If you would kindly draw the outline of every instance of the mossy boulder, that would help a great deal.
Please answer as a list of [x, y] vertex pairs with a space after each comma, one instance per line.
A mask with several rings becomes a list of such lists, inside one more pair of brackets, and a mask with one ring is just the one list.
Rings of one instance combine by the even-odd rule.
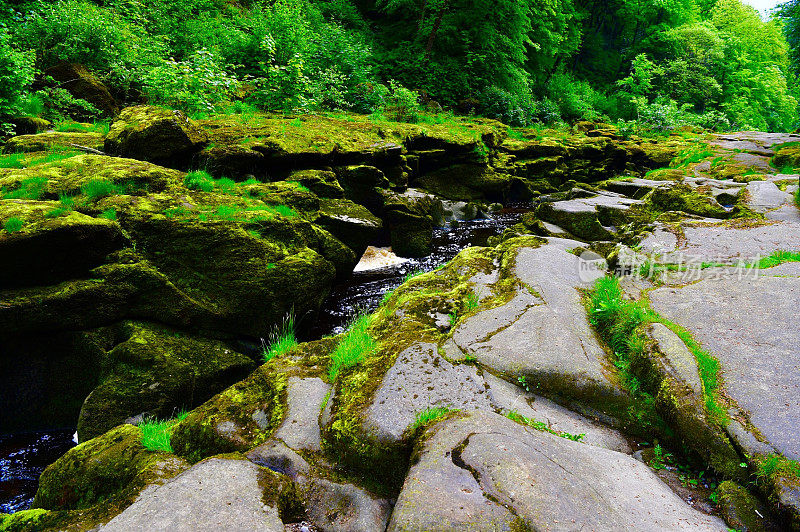
[[730, 480], [726, 480], [721, 483], [718, 488], [720, 512], [729, 526], [737, 531], [750, 532], [773, 530], [779, 529], [775, 523], [771, 521], [769, 513], [764, 504], [744, 487]]
[[245, 377], [255, 365], [252, 360], [220, 342], [187, 335], [176, 330], [152, 324], [126, 322], [110, 328], [116, 345], [108, 352], [108, 369], [98, 385], [86, 399], [80, 412], [77, 430], [80, 442], [93, 438], [133, 417], [145, 417], [168, 418], [181, 409], [189, 410], [205, 401], [229, 385]]
[[184, 176], [180, 172], [137, 160], [88, 154], [81, 154], [59, 161], [37, 165], [33, 167], [12, 171], [0, 178], [0, 187], [4, 194], [12, 194], [23, 188], [37, 187], [39, 199], [58, 199], [62, 196], [75, 196], [81, 194], [83, 187], [96, 183], [107, 183], [113, 185], [106, 188], [109, 194], [137, 194], [154, 193], [173, 190], [182, 185]]
[[65, 132], [49, 131], [43, 133], [17, 136], [7, 140], [3, 148], [4, 153], [29, 153], [59, 150], [63, 151], [76, 150], [76, 145], [102, 151], [104, 147], [104, 138], [102, 134], [90, 132]]
[[82, 99], [92, 105], [106, 116], [112, 116], [119, 112], [119, 107], [116, 101], [106, 86], [91, 72], [84, 65], [72, 63], [60, 63], [44, 71], [44, 76], [49, 76], [59, 83], [59, 87], [65, 89], [76, 98]]
[[296, 182], [283, 181], [271, 183], [265, 183], [249, 181], [239, 185], [239, 192], [247, 195], [252, 198], [256, 198], [269, 205], [278, 206], [289, 206], [297, 211], [306, 212], [318, 211], [320, 204], [319, 199], [316, 194], [301, 186]]
[[776, 147], [775, 151], [775, 155], [772, 160], [772, 165], [776, 168], [782, 170], [789, 170], [793, 172], [800, 167], [800, 143], [793, 142]]
[[194, 122], [179, 111], [141, 105], [125, 108], [111, 127], [105, 141], [105, 151], [115, 155], [149, 161], [173, 161], [182, 160], [203, 148], [208, 140], [207, 136]]
[[443, 212], [442, 202], [433, 196], [414, 190], [409, 190], [405, 194], [389, 193], [385, 194], [384, 216], [387, 222], [392, 249], [397, 254], [404, 257], [423, 257], [430, 254], [432, 245], [433, 228], [441, 223]]
[[344, 190], [337, 180], [336, 174], [332, 171], [322, 170], [303, 170], [292, 173], [286, 180], [296, 182], [302, 185], [321, 198], [344, 198]]
[[284, 415], [287, 378], [285, 374], [276, 374], [265, 364], [244, 380], [235, 384], [212, 398], [192, 412], [175, 427], [171, 442], [176, 453], [194, 462], [213, 455], [231, 452], [243, 452], [264, 442], [279, 425]]
[[510, 186], [511, 181], [510, 176], [496, 172], [489, 166], [464, 164], [449, 167], [428, 174], [417, 180], [417, 184], [426, 190], [449, 200], [462, 201], [484, 200], [491, 201], [503, 201]]
[[51, 510], [67, 510], [86, 509], [102, 504], [110, 514], [114, 506], [130, 502], [147, 485], [163, 482], [189, 467], [185, 461], [169, 453], [148, 451], [141, 444], [141, 429], [132, 425], [121, 425], [101, 436], [78, 445], [48, 467], [41, 476], [38, 489], [31, 508]]
[[46, 131], [52, 127], [52, 123], [50, 121], [37, 117], [15, 117], [6, 120], [14, 126], [14, 132], [18, 135], [30, 135], [40, 133]]
[[84, 275], [92, 268], [100, 264], [108, 254], [124, 246], [128, 242], [119, 225], [110, 220], [94, 218], [77, 212], [69, 212], [55, 218], [47, 215], [60, 206], [57, 202], [18, 200], [0, 200], [0, 221], [5, 222], [12, 219], [22, 220], [23, 226], [16, 232], [0, 231], [0, 268], [3, 272], [0, 282], [0, 288], [41, 284], [51, 284], [73, 276]]
[[645, 199], [647, 206], [655, 212], [679, 211], [700, 216], [725, 219], [731, 217], [732, 213], [723, 208], [713, 197], [701, 193], [687, 184], [677, 183], [670, 187], [658, 188], [652, 191]]
[[345, 197], [350, 200], [366, 207], [373, 213], [378, 215], [382, 212], [384, 201], [384, 196], [382, 191], [390, 187], [390, 183], [382, 171], [372, 166], [360, 165], [337, 168], [336, 173], [338, 181], [344, 190]]
[[383, 221], [374, 215], [366, 208], [346, 199], [321, 199], [319, 213], [314, 223], [328, 231], [352, 250], [358, 258], [362, 256], [367, 247], [378, 242], [383, 229]]

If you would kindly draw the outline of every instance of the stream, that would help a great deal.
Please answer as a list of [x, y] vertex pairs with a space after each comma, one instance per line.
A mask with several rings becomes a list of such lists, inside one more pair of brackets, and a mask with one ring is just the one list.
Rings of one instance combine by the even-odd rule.
[[[317, 320], [303, 340], [314, 340], [330, 334], [342, 333], [353, 316], [362, 311], [374, 311], [379, 305], [385, 293], [400, 286], [408, 273], [419, 271], [429, 272], [453, 259], [462, 250], [471, 246], [483, 246], [491, 236], [499, 235], [507, 228], [519, 222], [523, 213], [532, 210], [532, 204], [516, 204], [483, 218], [446, 226], [434, 230], [432, 255], [419, 259], [412, 259], [395, 266], [354, 273], [350, 278], [334, 287], [321, 309]], [[38, 478], [47, 466], [56, 460], [75, 445], [72, 439], [74, 430], [52, 430], [40, 432], [13, 434], [0, 434], [0, 513], [11, 513], [29, 508], [38, 486]]]

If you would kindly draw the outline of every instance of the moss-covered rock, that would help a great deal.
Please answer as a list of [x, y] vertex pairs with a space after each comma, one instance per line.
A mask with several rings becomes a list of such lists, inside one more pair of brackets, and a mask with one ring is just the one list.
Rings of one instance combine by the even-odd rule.
[[137, 195], [162, 192], [175, 189], [183, 184], [183, 176], [180, 172], [137, 160], [88, 154], [81, 154], [59, 161], [37, 165], [33, 167], [12, 171], [0, 178], [0, 187], [5, 195], [13, 194], [23, 188], [37, 185], [39, 199], [58, 199], [63, 196], [75, 196], [82, 193], [82, 188], [94, 183], [107, 183], [114, 186], [108, 186], [102, 194], [132, 194]]
[[45, 70], [43, 75], [52, 77], [55, 81], [59, 82], [59, 87], [65, 89], [76, 98], [82, 99], [92, 105], [106, 116], [112, 116], [119, 112], [119, 106], [106, 86], [92, 73], [84, 65], [71, 63], [60, 63]]
[[124, 246], [127, 240], [118, 224], [110, 220], [94, 218], [77, 212], [70, 212], [54, 217], [47, 215], [61, 206], [56, 202], [47, 202], [23, 200], [0, 200], [0, 224], [13, 219], [22, 221], [21, 229], [13, 232], [0, 231], [0, 268], [3, 272], [0, 282], [0, 289], [9, 287], [39, 284], [51, 284], [70, 277], [87, 273], [89, 269], [100, 264], [108, 254]]
[[700, 216], [725, 219], [731, 217], [732, 213], [726, 210], [715, 200], [711, 196], [702, 194], [687, 184], [677, 183], [670, 187], [657, 188], [648, 195], [645, 200], [650, 209], [658, 213], [669, 211], [679, 211]]
[[285, 393], [287, 378], [285, 374], [275, 374], [268, 365], [264, 365], [247, 378], [218, 394], [193, 411], [175, 427], [171, 441], [172, 446], [176, 453], [194, 462], [216, 454], [232, 452], [243, 452], [265, 441], [279, 425], [284, 415]]
[[344, 190], [338, 182], [334, 172], [325, 170], [303, 170], [292, 173], [286, 180], [296, 182], [302, 185], [318, 196], [324, 198], [344, 198]]
[[770, 519], [766, 507], [752, 494], [744, 487], [730, 480], [726, 480], [721, 483], [718, 488], [720, 510], [728, 526], [738, 531], [745, 532], [756, 532], [778, 529]]
[[315, 220], [315, 224], [325, 229], [353, 250], [357, 257], [361, 257], [368, 246], [377, 243], [383, 230], [383, 222], [364, 207], [346, 199], [321, 199], [318, 216]]
[[502, 201], [510, 187], [510, 177], [505, 174], [497, 173], [487, 166], [473, 165], [457, 165], [431, 173], [420, 178], [417, 182], [422, 188], [444, 198], [459, 201], [485, 200], [490, 201]]
[[409, 189], [405, 194], [389, 193], [385, 194], [384, 216], [387, 222], [392, 249], [397, 255], [405, 257], [423, 257], [429, 255], [431, 251], [433, 232], [433, 228], [441, 223], [443, 212], [442, 202], [433, 196]]
[[30, 135], [40, 133], [46, 131], [52, 127], [52, 123], [50, 121], [37, 117], [15, 117], [6, 120], [13, 125], [15, 134], [20, 135]]
[[4, 153], [30, 153], [57, 150], [74, 150], [76, 146], [86, 147], [97, 150], [102, 150], [104, 146], [104, 138], [102, 134], [93, 132], [65, 132], [49, 131], [44, 133], [17, 136], [7, 140], [3, 148]]
[[252, 198], [256, 198], [269, 205], [278, 206], [288, 206], [298, 211], [307, 212], [317, 211], [320, 206], [319, 199], [316, 194], [301, 186], [296, 182], [286, 182], [262, 183], [252, 180], [238, 185], [238, 193], [247, 195]]
[[364, 206], [373, 213], [378, 215], [382, 212], [384, 204], [384, 197], [383, 190], [389, 188], [390, 183], [382, 171], [372, 166], [359, 165], [337, 168], [336, 173], [338, 181], [343, 188], [346, 198], [356, 203]]
[[151, 324], [126, 322], [112, 328], [115, 346], [108, 352], [108, 369], [97, 386], [86, 399], [80, 412], [77, 430], [80, 442], [96, 437], [130, 418], [143, 415], [161, 419], [168, 418], [181, 409], [189, 410], [205, 401], [229, 385], [245, 377], [255, 365], [250, 359], [219, 342], [186, 335], [175, 330]]
[[772, 165], [776, 168], [782, 170], [793, 170], [800, 168], [800, 143], [793, 142], [775, 147], [775, 155], [772, 160]]
[[147, 106], [126, 107], [111, 127], [105, 141], [105, 151], [115, 155], [149, 161], [169, 161], [173, 164], [202, 149], [207, 143], [208, 137], [194, 122], [179, 111]]
[[86, 509], [102, 503], [108, 512], [116, 505], [132, 502], [133, 497], [147, 485], [168, 479], [186, 469], [188, 464], [175, 456], [167, 453], [148, 451], [141, 444], [141, 429], [132, 425], [121, 425], [101, 436], [83, 443], [72, 449], [45, 470], [40, 479], [39, 488], [32, 504], [32, 508], [51, 510], [65, 510]]

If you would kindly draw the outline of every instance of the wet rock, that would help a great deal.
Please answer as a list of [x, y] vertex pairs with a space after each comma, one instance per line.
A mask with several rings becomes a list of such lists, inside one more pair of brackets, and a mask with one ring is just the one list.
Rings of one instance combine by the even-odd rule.
[[327, 200], [321, 198], [319, 217], [314, 222], [328, 231], [353, 250], [356, 256], [360, 257], [369, 245], [376, 244], [383, 228], [383, 222], [364, 207], [345, 199]]
[[381, 170], [370, 166], [360, 165], [337, 168], [336, 173], [338, 181], [344, 190], [345, 197], [350, 200], [366, 207], [374, 214], [380, 214], [384, 204], [384, 197], [381, 190], [389, 188], [390, 183]]
[[443, 211], [440, 201], [433, 196], [414, 189], [410, 189], [403, 194], [390, 193], [385, 195], [384, 216], [387, 222], [392, 249], [402, 257], [423, 257], [429, 255], [431, 251], [433, 232], [433, 228], [440, 223]]
[[182, 159], [200, 150], [207, 143], [208, 137], [195, 123], [179, 111], [170, 110], [147, 106], [135, 106], [124, 109], [113, 124], [105, 140], [105, 151], [115, 155], [149, 161], [164, 161]]
[[274, 438], [280, 439], [292, 449], [297, 450], [319, 451], [321, 443], [319, 421], [321, 406], [327, 395], [331, 391], [331, 386], [318, 378], [304, 378], [290, 377], [287, 389], [287, 413], [286, 418], [274, 434]]
[[56, 510], [86, 509], [98, 504], [108, 504], [130, 500], [147, 486], [161, 483], [165, 480], [188, 468], [186, 462], [171, 454], [146, 450], [141, 443], [141, 429], [132, 425], [122, 425], [97, 438], [88, 441], [72, 449], [45, 470], [40, 479], [39, 488], [32, 504], [33, 508]]
[[213, 458], [200, 463], [163, 485], [144, 492], [137, 501], [100, 529], [109, 532], [147, 529], [168, 531], [179, 530], [214, 531], [223, 530], [261, 530], [271, 532], [283, 532], [284, 528], [276, 507], [264, 503], [259, 482], [260, 469], [246, 460], [223, 459]]
[[179, 410], [190, 410], [248, 374], [255, 365], [249, 358], [232, 350], [220, 342], [200, 338], [156, 325], [139, 323], [123, 323], [112, 332], [116, 344], [108, 353], [110, 368], [102, 378], [100, 383], [86, 398], [80, 413], [77, 430], [79, 441], [85, 441], [103, 433], [130, 417], [143, 413], [162, 420], [171, 417]]
[[720, 511], [726, 522], [730, 527], [742, 532], [770, 531], [777, 531], [781, 529], [779, 525], [771, 520], [770, 514], [765, 505], [746, 489], [732, 481], [724, 481], [718, 487]]
[[426, 190], [449, 200], [470, 202], [476, 200], [502, 201], [510, 187], [510, 181], [509, 176], [493, 171], [490, 167], [475, 165], [457, 165], [428, 174], [417, 180], [418, 185]]
[[366, 413], [364, 421], [364, 430], [382, 442], [395, 443], [401, 440], [405, 431], [413, 424], [418, 414], [431, 407], [444, 407], [454, 409], [471, 410], [490, 407], [488, 396], [481, 380], [472, 366], [454, 365], [439, 355], [435, 344], [416, 344], [400, 353], [391, 369], [387, 372]]
[[292, 479], [296, 479], [299, 475], [306, 475], [310, 472], [310, 467], [306, 460], [280, 440], [272, 439], [254, 448], [245, 455], [250, 461], [262, 467], [268, 468], [272, 471], [285, 475]]
[[639, 201], [608, 193], [591, 197], [546, 203], [541, 204], [536, 210], [536, 215], [543, 220], [559, 226], [579, 238], [590, 240], [608, 240], [613, 239], [613, 226], [625, 222], [626, 212]]
[[666, 530], [728, 530], [722, 521], [694, 510], [677, 496], [643, 464], [626, 455], [526, 428], [496, 414], [478, 412], [467, 416], [444, 421], [429, 430], [429, 436], [417, 451], [418, 462], [410, 469], [387, 530], [511, 529], [527, 527], [550, 530], [590, 528], [600, 530], [634, 529], [654, 527]]
[[391, 510], [391, 506], [388, 500], [376, 498], [365, 491], [351, 484], [337, 483], [321, 478], [308, 478], [300, 480], [300, 489], [309, 520], [321, 531], [340, 532], [375, 532], [385, 530]]

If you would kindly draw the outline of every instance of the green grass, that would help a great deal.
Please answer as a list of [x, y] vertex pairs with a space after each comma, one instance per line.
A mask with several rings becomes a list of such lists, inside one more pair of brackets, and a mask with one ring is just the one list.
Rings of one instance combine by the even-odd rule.
[[800, 462], [788, 459], [778, 454], [773, 453], [758, 459], [758, 463], [756, 476], [760, 479], [766, 479], [783, 478], [795, 484], [800, 484]]
[[3, 199], [16, 199], [37, 200], [41, 199], [45, 192], [48, 182], [47, 178], [41, 177], [32, 177], [21, 180], [19, 188], [8, 192], [4, 189], [0, 197]]
[[93, 179], [81, 186], [81, 192], [86, 196], [89, 201], [94, 201], [98, 199], [119, 193], [119, 188], [112, 182], [106, 179], [101, 178], [99, 179]]
[[479, 304], [479, 299], [478, 295], [471, 291], [465, 298], [465, 308], [466, 312], [470, 312], [478, 308]]
[[117, 213], [116, 209], [112, 208], [111, 208], [104, 210], [100, 215], [101, 218], [104, 218], [112, 221], [116, 221], [117, 219]]
[[710, 150], [707, 144], [698, 144], [681, 151], [673, 160], [670, 166], [673, 168], [679, 168], [700, 162], [709, 157], [714, 156], [714, 152]]
[[190, 172], [184, 177], [184, 185], [191, 190], [196, 190], [206, 192], [213, 192], [215, 184], [213, 177], [208, 172], [201, 170]]
[[369, 327], [371, 320], [371, 315], [363, 313], [356, 316], [351, 322], [348, 329], [331, 355], [331, 365], [329, 371], [329, 376], [332, 382], [338, 377], [341, 372], [364, 361], [368, 355], [375, 349], [376, 345], [369, 332]]
[[25, 223], [23, 220], [17, 217], [12, 217], [4, 222], [3, 226], [4, 230], [8, 233], [20, 232]]
[[795, 191], [794, 198], [794, 202], [797, 207], [800, 208], [800, 188], [797, 188], [799, 189]]
[[171, 432], [174, 426], [187, 417], [188, 412], [180, 412], [177, 417], [166, 421], [159, 421], [154, 418], [146, 418], [141, 422], [138, 425], [142, 432], [142, 445], [147, 449], [152, 451], [173, 452], [170, 441], [171, 437]]
[[74, 198], [69, 196], [61, 195], [59, 199], [60, 206], [53, 209], [49, 211], [45, 214], [45, 217], [52, 218], [58, 217], [68, 213], [74, 209], [75, 202]]
[[100, 121], [89, 124], [86, 124], [73, 121], [65, 121], [55, 125], [53, 129], [59, 132], [91, 133], [98, 133], [104, 136], [107, 135], [110, 129], [110, 123], [107, 121]]
[[766, 269], [781, 265], [782, 264], [792, 262], [800, 262], [800, 252], [795, 252], [781, 250], [773, 252], [770, 256], [764, 257], [757, 261], [751, 264], [751, 268]]
[[442, 419], [456, 410], [445, 407], [430, 407], [417, 414], [416, 418], [410, 429], [413, 432], [419, 429]]
[[267, 346], [262, 339], [262, 356], [264, 363], [268, 362], [274, 358], [283, 356], [298, 344], [295, 331], [295, 322], [293, 313], [289, 313], [280, 324], [276, 326], [269, 336], [269, 343]]
[[585, 433], [578, 434], [574, 434], [562, 431], [557, 431], [553, 429], [545, 423], [521, 415], [515, 411], [510, 411], [505, 413], [505, 416], [515, 422], [528, 426], [537, 430], [545, 432], [574, 441], [580, 441], [585, 437]]
[[403, 279], [402, 283], [404, 284], [409, 281], [426, 273], [422, 270], [414, 270], [409, 272], [408, 272]]
[[26, 154], [22, 153], [13, 153], [9, 154], [0, 156], [0, 168], [20, 169], [25, 167]]

